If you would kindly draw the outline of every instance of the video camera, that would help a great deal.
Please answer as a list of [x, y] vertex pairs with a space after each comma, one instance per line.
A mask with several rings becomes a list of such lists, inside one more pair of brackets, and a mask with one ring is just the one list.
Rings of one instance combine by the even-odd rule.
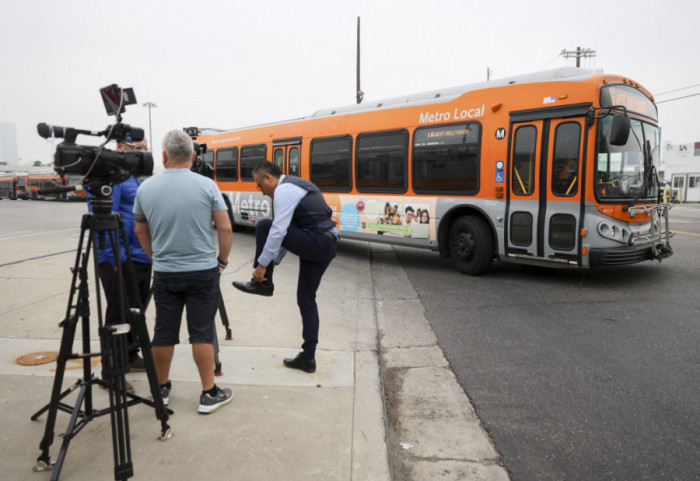
[[215, 174], [213, 166], [204, 160], [204, 154], [206, 154], [208, 149], [206, 144], [198, 144], [195, 140], [200, 133], [198, 127], [188, 127], [183, 129], [193, 140], [193, 148], [196, 153], [196, 156], [191, 168], [192, 172], [200, 174], [213, 180], [215, 176]]
[[209, 178], [213, 180], [215, 175], [213, 166], [208, 163], [204, 160], [204, 156], [207, 152], [207, 145], [194, 142], [194, 151], [196, 152], [196, 156], [191, 168], [191, 171], [199, 174]]
[[45, 123], [37, 124], [38, 134], [44, 138], [64, 138], [63, 142], [57, 146], [54, 158], [54, 171], [60, 175], [77, 174], [85, 176], [86, 182], [95, 181], [106, 183], [119, 183], [128, 179], [131, 175], [140, 176], [152, 176], [154, 163], [151, 151], [120, 152], [104, 149], [104, 144], [100, 147], [79, 145], [75, 143], [78, 134], [106, 137], [105, 143], [111, 140], [140, 142], [144, 137], [144, 130], [121, 122], [121, 115], [125, 110], [125, 106], [135, 104], [136, 99], [132, 88], [122, 89], [114, 84], [100, 90], [108, 115], [115, 115], [117, 122], [102, 131], [91, 131], [66, 127], [50, 126]]

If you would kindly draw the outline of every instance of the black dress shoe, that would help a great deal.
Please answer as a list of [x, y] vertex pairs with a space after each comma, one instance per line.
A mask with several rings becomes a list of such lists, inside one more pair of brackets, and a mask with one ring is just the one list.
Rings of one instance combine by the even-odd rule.
[[283, 361], [284, 365], [289, 368], [298, 369], [308, 373], [312, 373], [316, 371], [316, 362], [314, 359], [308, 360], [303, 359], [300, 352], [294, 359], [289, 358], [285, 358]]
[[248, 282], [243, 282], [235, 281], [232, 283], [234, 287], [243, 292], [251, 294], [255, 294], [265, 296], [272, 296], [274, 291], [274, 285], [265, 285], [256, 281], [252, 280]]

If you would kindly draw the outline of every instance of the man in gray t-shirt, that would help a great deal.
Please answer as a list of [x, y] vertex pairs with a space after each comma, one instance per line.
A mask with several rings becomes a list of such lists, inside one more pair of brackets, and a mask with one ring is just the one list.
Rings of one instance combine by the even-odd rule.
[[[168, 403], [171, 386], [169, 375], [175, 345], [179, 343], [179, 334], [183, 310], [186, 305], [189, 339], [202, 384], [202, 393], [198, 410], [204, 414], [211, 413], [232, 401], [232, 390], [217, 387], [214, 382], [214, 318], [220, 299], [219, 275], [226, 266], [232, 242], [232, 229], [226, 205], [216, 184], [210, 179], [190, 171], [195, 155], [191, 138], [182, 131], [174, 130], [167, 133], [163, 141], [163, 164], [166, 170], [143, 182], [137, 192], [133, 210], [136, 222], [136, 233], [144, 250], [153, 260], [153, 292], [156, 310], [156, 319], [152, 344], [152, 352], [164, 402]], [[217, 255], [212, 222], [217, 226], [219, 255]]]

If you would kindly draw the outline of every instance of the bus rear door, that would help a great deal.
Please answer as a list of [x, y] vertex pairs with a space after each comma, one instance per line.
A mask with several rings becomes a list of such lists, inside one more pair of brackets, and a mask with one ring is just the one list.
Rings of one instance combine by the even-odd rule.
[[533, 117], [533, 112], [511, 115], [511, 129], [510, 154], [506, 216], [508, 220], [505, 240], [507, 256], [524, 260], [531, 259], [537, 263], [580, 264], [581, 257], [582, 195], [583, 189], [582, 174], [585, 170], [584, 165], [583, 139], [585, 119], [582, 115], [589, 109], [585, 106], [564, 113], [560, 108], [551, 112], [543, 110], [536, 113], [540, 118], [530, 120], [524, 117]]
[[285, 175], [290, 175], [299, 176], [300, 162], [301, 137], [296, 137], [296, 138], [273, 140], [273, 162], [279, 166]]

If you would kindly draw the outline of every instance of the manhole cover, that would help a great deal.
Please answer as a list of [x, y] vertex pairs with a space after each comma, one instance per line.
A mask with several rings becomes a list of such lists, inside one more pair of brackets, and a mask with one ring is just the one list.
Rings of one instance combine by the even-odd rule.
[[52, 351], [47, 351], [45, 352], [40, 352], [28, 354], [20, 357], [16, 359], [17, 364], [24, 366], [32, 366], [50, 363], [56, 360], [58, 356], [58, 352]]

